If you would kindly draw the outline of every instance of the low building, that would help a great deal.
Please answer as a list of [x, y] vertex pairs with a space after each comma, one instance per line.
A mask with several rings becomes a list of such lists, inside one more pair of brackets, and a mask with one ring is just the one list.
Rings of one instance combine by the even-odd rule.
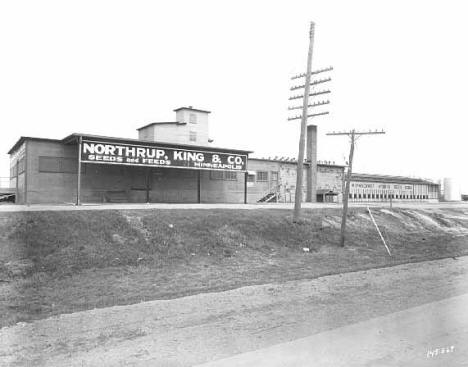
[[422, 179], [397, 176], [380, 175], [362, 174], [357, 173], [352, 174], [349, 198], [352, 201], [387, 201], [391, 200], [414, 201], [438, 200], [440, 195], [440, 185], [431, 181]]
[[140, 139], [127, 139], [74, 133], [62, 139], [49, 139], [30, 137], [21, 137], [10, 150], [10, 186], [16, 188], [16, 203], [78, 203], [127, 202], [141, 203], [148, 202], [188, 203], [211, 202], [243, 203], [247, 201], [246, 191], [246, 176], [249, 151], [211, 146], [208, 130], [208, 111], [184, 107], [175, 110], [177, 119], [172, 122], [153, 123], [138, 129]]
[[[290, 158], [276, 158], [249, 158], [248, 165], [248, 194], [249, 202], [295, 202], [297, 160]], [[344, 170], [345, 166], [341, 165], [337, 165], [331, 162], [318, 162], [316, 165], [316, 193], [313, 199], [309, 201], [326, 202], [338, 202], [341, 200]], [[302, 188], [304, 201], [307, 199], [307, 179], [308, 173], [311, 168], [311, 163], [306, 161], [304, 164], [305, 171]]]
[[[24, 204], [45, 203], [94, 203], [117, 202], [142, 203], [222, 203], [295, 202], [297, 160], [289, 158], [250, 158], [251, 151], [213, 146], [209, 133], [209, 111], [189, 107], [177, 108], [175, 121], [156, 122], [148, 124], [138, 129], [138, 139], [130, 139], [74, 133], [62, 139], [54, 139], [31, 137], [21, 137], [10, 150], [10, 188], [15, 190], [16, 202]], [[311, 124], [307, 128], [307, 140], [302, 187], [304, 202], [341, 202], [344, 185], [345, 166], [329, 162], [317, 162], [317, 127]], [[438, 198], [438, 185], [427, 181], [401, 177], [353, 174], [349, 199], [354, 201], [399, 199], [406, 200], [429, 200]]]

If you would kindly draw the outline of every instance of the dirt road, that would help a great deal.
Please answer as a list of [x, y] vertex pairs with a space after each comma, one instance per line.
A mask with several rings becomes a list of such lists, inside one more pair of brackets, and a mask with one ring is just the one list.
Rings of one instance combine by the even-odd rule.
[[[117, 203], [95, 204], [86, 204], [78, 206], [71, 203], [67, 204], [39, 204], [29, 205], [7, 204], [0, 205], [0, 212], [23, 212], [46, 211], [64, 211], [117, 210], [130, 210], [137, 209], [141, 210], [164, 209], [242, 209], [248, 210], [265, 209], [293, 209], [295, 203], [269, 203], [233, 204], [225, 203], [209, 204], [205, 203], [197, 204], [157, 203]], [[420, 201], [393, 201], [392, 206], [396, 208], [429, 209], [445, 208], [460, 209], [464, 209], [468, 208], [468, 202], [435, 202], [430, 201], [426, 202]], [[390, 208], [390, 202], [351, 202], [349, 207], [375, 207]], [[302, 203], [302, 207], [311, 209], [330, 208], [341, 208], [341, 204], [333, 203], [323, 203]]]
[[134, 305], [99, 309], [51, 318], [0, 329], [0, 364], [14, 366], [190, 366], [306, 337], [362, 321], [468, 293], [468, 257], [455, 259], [448, 259], [324, 277], [316, 279], [246, 287], [226, 292], [203, 294], [171, 300], [146, 302]]
[[232, 357], [202, 364], [196, 367], [306, 367], [310, 366], [331, 367], [354, 367], [409, 366], [413, 367], [446, 366], [466, 366], [468, 359], [468, 294], [465, 294], [434, 302], [342, 327], [303, 338], [254, 351], [236, 355]]

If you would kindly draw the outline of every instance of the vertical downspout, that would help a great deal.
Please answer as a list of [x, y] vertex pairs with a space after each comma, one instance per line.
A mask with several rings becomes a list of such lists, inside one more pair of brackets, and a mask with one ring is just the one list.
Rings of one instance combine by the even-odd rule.
[[248, 171], [246, 171], [244, 175], [244, 204], [247, 204], [247, 187], [248, 175]]
[[16, 170], [15, 168], [16, 174], [16, 190], [15, 203], [18, 204], [19, 204], [19, 170], [19, 163], [17, 159], [16, 164]]
[[24, 163], [24, 201], [27, 206], [28, 204], [28, 185], [27, 180], [28, 182], [28, 164], [27, 164], [29, 157], [28, 151], [28, 147], [29, 145], [27, 140], [25, 143]]

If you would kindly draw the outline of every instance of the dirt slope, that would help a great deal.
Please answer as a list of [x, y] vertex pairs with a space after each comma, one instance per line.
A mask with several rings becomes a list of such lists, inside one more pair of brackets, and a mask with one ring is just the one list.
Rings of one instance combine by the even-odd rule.
[[393, 257], [388, 256], [365, 208], [355, 208], [350, 211], [347, 247], [338, 248], [340, 213], [338, 209], [304, 210], [304, 222], [293, 225], [290, 210], [130, 210], [0, 213], [0, 326], [72, 312], [157, 299], [167, 299], [204, 292], [232, 289], [247, 285], [260, 284], [298, 279], [308, 279], [330, 274], [468, 254], [468, 208], [444, 209], [372, 209], [392, 251]]

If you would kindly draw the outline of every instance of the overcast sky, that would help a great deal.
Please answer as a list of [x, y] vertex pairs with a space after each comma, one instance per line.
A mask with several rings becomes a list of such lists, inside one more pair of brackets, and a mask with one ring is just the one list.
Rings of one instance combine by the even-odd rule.
[[115, 1], [12, 1], [0, 0], [0, 108], [1, 136], [0, 176], [9, 176], [8, 149], [22, 136], [61, 138], [74, 132], [133, 138], [137, 137], [136, 128], [154, 121], [175, 120], [174, 108], [191, 105], [197, 108], [210, 110], [210, 134], [216, 146], [254, 150], [256, 156], [280, 156], [297, 157], [299, 121], [287, 121], [290, 90], [290, 77], [305, 70], [310, 20], [316, 23], [313, 69], [333, 65], [330, 101], [329, 116], [309, 120], [319, 128], [318, 159], [343, 163], [350, 147], [345, 137], [330, 137], [323, 135], [329, 131], [347, 129], [386, 129], [387, 135], [363, 137], [357, 145], [354, 167], [355, 172], [413, 176], [437, 179], [452, 177], [457, 178], [468, 194], [467, 144], [468, 30], [464, 1], [252, 1]]

